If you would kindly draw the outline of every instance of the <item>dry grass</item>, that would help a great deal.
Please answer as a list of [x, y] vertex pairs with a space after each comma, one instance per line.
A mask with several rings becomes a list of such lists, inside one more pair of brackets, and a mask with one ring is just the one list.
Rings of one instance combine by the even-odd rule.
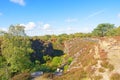
[[114, 73], [110, 76], [110, 80], [120, 80], [120, 74], [118, 73]]

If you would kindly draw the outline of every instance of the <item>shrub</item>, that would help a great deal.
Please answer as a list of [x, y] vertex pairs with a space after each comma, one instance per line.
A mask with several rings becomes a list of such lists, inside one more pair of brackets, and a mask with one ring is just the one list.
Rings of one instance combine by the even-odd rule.
[[52, 61], [52, 63], [53, 67], [57, 67], [61, 65], [62, 59], [61, 57], [54, 57]]
[[68, 60], [68, 65], [70, 65], [73, 60], [73, 58], [69, 57]]
[[64, 67], [64, 71], [68, 71], [67, 70], [69, 67], [69, 65], [65, 65]]
[[94, 76], [94, 80], [100, 80], [104, 77], [101, 75], [96, 75], [98, 76]]
[[107, 61], [105, 61], [101, 63], [101, 66], [105, 68], [108, 68], [110, 72], [111, 71], [114, 69], [114, 66]]
[[101, 64], [102, 67], [107, 68], [108, 68], [108, 66], [109, 62], [107, 61], [103, 61]]
[[99, 72], [103, 72], [101, 73], [105, 72], [105, 69], [101, 68], [99, 68]]
[[118, 73], [114, 73], [110, 76], [110, 80], [120, 80], [120, 74]]
[[108, 67], [109, 67], [109, 71], [110, 71], [114, 70], [114, 66], [111, 64], [109, 64]]

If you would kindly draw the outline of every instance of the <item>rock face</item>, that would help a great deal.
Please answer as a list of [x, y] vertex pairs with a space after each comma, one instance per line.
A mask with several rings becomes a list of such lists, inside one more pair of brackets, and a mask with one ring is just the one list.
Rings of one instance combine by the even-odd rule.
[[[66, 54], [66, 60], [70, 57], [74, 58], [73, 59], [72, 63], [70, 64], [67, 72], [62, 76], [55, 79], [57, 80], [66, 80], [64, 79], [73, 80], [83, 80], [81, 79], [90, 80], [110, 80], [110, 78], [112, 75], [112, 74], [116, 73], [120, 74], [120, 38], [109, 38], [105, 37], [107, 38], [83, 38], [81, 39], [79, 38], [67, 41], [64, 43], [65, 47], [64, 51]], [[119, 76], [117, 80], [119, 80], [120, 78], [120, 76]]]
[[34, 51], [32, 55], [31, 53], [31, 58], [32, 56], [31, 60], [33, 61], [38, 60], [40, 60], [43, 61], [41, 60], [44, 54], [44, 56], [47, 55], [52, 56], [53, 50], [54, 52], [53, 48], [52, 43], [45, 41], [47, 42], [37, 39], [35, 40], [31, 40], [32, 44], [32, 48]]

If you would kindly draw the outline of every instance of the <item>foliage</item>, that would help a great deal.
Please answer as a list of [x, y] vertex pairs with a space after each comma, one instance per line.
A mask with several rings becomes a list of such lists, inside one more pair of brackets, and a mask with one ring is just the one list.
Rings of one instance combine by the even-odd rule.
[[107, 36], [119, 36], [120, 34], [120, 26], [118, 27], [117, 27], [113, 29], [111, 29], [108, 33], [107, 31]]
[[52, 72], [52, 68], [49, 66], [45, 64], [35, 64], [34, 68], [33, 66], [32, 72], [37, 71], [50, 72]]
[[69, 67], [69, 65], [65, 65], [64, 67], [64, 71], [67, 71]]
[[71, 58], [70, 56], [68, 59], [68, 65], [70, 65], [73, 60], [72, 56]]
[[114, 73], [110, 76], [110, 80], [120, 80], [120, 74], [118, 73]]
[[8, 72], [7, 64], [5, 58], [2, 56], [0, 56], [0, 80], [5, 80], [9, 79], [10, 75]]
[[57, 67], [61, 65], [62, 59], [61, 57], [54, 57], [51, 63], [53, 67]]
[[47, 63], [47, 61], [51, 61], [52, 59], [50, 56], [46, 55], [47, 56], [43, 56], [45, 62], [46, 61]]
[[103, 72], [101, 73], [105, 72], [105, 69], [104, 68], [99, 68], [99, 72]]
[[13, 35], [16, 36], [26, 36], [24, 29], [25, 27], [18, 24], [19, 25], [11, 25], [8, 30], [8, 33]]
[[106, 36], [107, 32], [108, 32], [112, 29], [114, 28], [114, 24], [106, 23], [101, 23], [103, 24], [99, 24], [92, 32], [93, 35], [102, 37]]
[[96, 75], [98, 76], [94, 76], [94, 80], [100, 80], [104, 77], [101, 75]]
[[105, 68], [108, 68], [110, 72], [111, 71], [114, 69], [114, 66], [107, 61], [105, 61], [101, 63], [101, 66]]
[[5, 58], [7, 62], [7, 64], [13, 74], [13, 72], [17, 73], [15, 72], [21, 72], [25, 70], [30, 68], [31, 64], [32, 64], [29, 58], [30, 58], [30, 53], [34, 52], [33, 51], [31, 48], [31, 44], [28, 39], [29, 38], [24, 38], [16, 36], [12, 36], [8, 35], [9, 36], [5, 36], [3, 40], [1, 48], [3, 57], [5, 57]]

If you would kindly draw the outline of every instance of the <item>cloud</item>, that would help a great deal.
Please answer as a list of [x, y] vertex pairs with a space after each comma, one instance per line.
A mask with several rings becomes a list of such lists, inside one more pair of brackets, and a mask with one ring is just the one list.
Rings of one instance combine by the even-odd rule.
[[119, 19], [120, 17], [120, 12], [118, 15]]
[[50, 29], [50, 24], [44, 24], [43, 27], [44, 30], [46, 30]]
[[73, 22], [77, 22], [79, 20], [75, 19], [69, 18], [65, 20], [65, 22], [72, 23]]
[[28, 31], [26, 30], [31, 30], [37, 25], [33, 22], [29, 22], [26, 24], [21, 24], [19, 25], [25, 26], [25, 30]]
[[12, 2], [18, 4], [22, 6], [25, 6], [25, 1], [23, 0], [9, 0]]
[[0, 16], [2, 16], [4, 14], [0, 12]]
[[46, 31], [52, 31], [51, 25], [49, 24], [44, 24], [42, 29]]
[[88, 15], [86, 19], [88, 19], [101, 14], [105, 11], [104, 10], [100, 10], [100, 11], [95, 12], [91, 14], [89, 16]]

